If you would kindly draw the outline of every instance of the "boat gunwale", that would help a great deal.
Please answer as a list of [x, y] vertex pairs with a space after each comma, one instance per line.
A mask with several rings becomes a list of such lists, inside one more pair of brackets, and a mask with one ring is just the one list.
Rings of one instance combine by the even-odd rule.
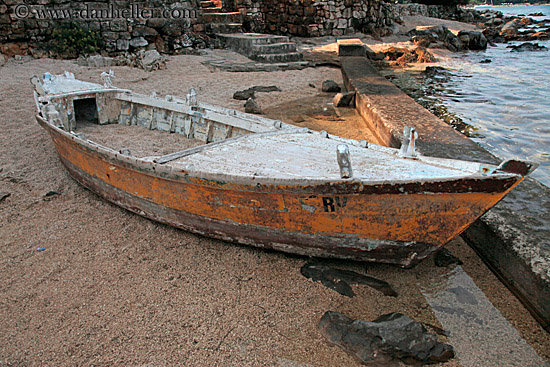
[[[221, 184], [231, 190], [248, 191], [266, 190], [271, 191], [281, 191], [290, 193], [311, 194], [319, 195], [325, 193], [336, 194], [378, 194], [382, 193], [409, 194], [417, 193], [428, 194], [466, 192], [505, 192], [523, 179], [522, 175], [503, 172], [494, 173], [489, 175], [475, 174], [445, 178], [414, 180], [387, 180], [373, 181], [356, 178], [347, 179], [275, 178], [260, 176], [249, 176], [207, 172], [195, 169], [179, 168], [171, 164], [162, 164], [142, 158], [122, 154], [112, 149], [99, 144], [91, 140], [85, 139], [54, 125], [41, 116], [37, 114], [36, 118], [40, 125], [45, 126], [52, 131], [74, 142], [79, 146], [99, 155], [99, 159], [156, 177], [179, 182], [193, 180], [192, 184], [210, 186], [212, 181]], [[462, 189], [451, 185], [452, 190], [444, 189], [452, 182], [462, 183]], [[272, 133], [296, 133], [296, 131], [279, 130]], [[249, 137], [256, 134], [253, 133], [242, 137]]]

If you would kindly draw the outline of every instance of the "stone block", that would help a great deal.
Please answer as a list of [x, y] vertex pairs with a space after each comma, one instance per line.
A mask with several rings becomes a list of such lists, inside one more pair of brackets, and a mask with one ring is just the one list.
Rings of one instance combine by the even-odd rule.
[[116, 49], [120, 51], [124, 51], [128, 50], [130, 45], [130, 41], [126, 39], [118, 39], [116, 42]]
[[352, 39], [341, 39], [337, 40], [338, 52], [339, 56], [366, 56], [366, 48], [363, 42], [360, 39], [354, 38]]

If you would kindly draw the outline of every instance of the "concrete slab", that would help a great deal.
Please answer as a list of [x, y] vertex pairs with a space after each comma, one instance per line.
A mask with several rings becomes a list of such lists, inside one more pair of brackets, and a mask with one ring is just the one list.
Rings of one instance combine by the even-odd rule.
[[[550, 189], [528, 177], [503, 200], [464, 232], [463, 236], [495, 273], [517, 296], [546, 330], [550, 330], [550, 237]], [[460, 159], [494, 164], [500, 162], [497, 158], [426, 110], [389, 81], [382, 77], [366, 57], [341, 57], [344, 82], [348, 90], [356, 92], [356, 108], [384, 144], [395, 147], [401, 146], [403, 126], [414, 126], [420, 134], [416, 147], [422, 154], [438, 157]]]

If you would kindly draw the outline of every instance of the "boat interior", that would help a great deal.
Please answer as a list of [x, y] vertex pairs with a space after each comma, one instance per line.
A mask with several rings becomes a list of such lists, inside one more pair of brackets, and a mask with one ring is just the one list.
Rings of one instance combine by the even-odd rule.
[[273, 177], [284, 179], [338, 180], [351, 177], [377, 182], [382, 176], [386, 180], [449, 179], [471, 175], [489, 174], [495, 171], [495, 167], [487, 167], [478, 163], [456, 161], [418, 156], [414, 150], [414, 141], [417, 135], [414, 129], [406, 132], [407, 136], [401, 150], [390, 148], [298, 127], [255, 115], [198, 102], [195, 92], [192, 88], [185, 98], [148, 96], [133, 93], [129, 91], [76, 80], [68, 78], [46, 83], [49, 90], [39, 90], [43, 84], [35, 85], [37, 107], [46, 120], [70, 133], [115, 152], [161, 164], [169, 163], [181, 168], [223, 174], [230, 171], [233, 175], [251, 177]]

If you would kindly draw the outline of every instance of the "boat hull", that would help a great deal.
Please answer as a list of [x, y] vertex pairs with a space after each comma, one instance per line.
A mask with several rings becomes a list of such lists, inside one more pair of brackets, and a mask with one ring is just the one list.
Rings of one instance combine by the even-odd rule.
[[521, 180], [517, 178], [490, 180], [394, 185], [396, 184], [368, 186], [354, 182], [338, 184], [302, 185], [250, 185], [185, 175], [184, 171], [168, 173], [157, 170], [154, 164], [147, 168], [88, 146], [78, 139], [37, 117], [38, 121], [51, 135], [62, 162], [72, 177], [84, 186], [117, 205], [148, 218], [188, 231], [223, 240], [304, 255], [398, 264], [404, 266], [412, 266], [458, 235], [499, 200]]

